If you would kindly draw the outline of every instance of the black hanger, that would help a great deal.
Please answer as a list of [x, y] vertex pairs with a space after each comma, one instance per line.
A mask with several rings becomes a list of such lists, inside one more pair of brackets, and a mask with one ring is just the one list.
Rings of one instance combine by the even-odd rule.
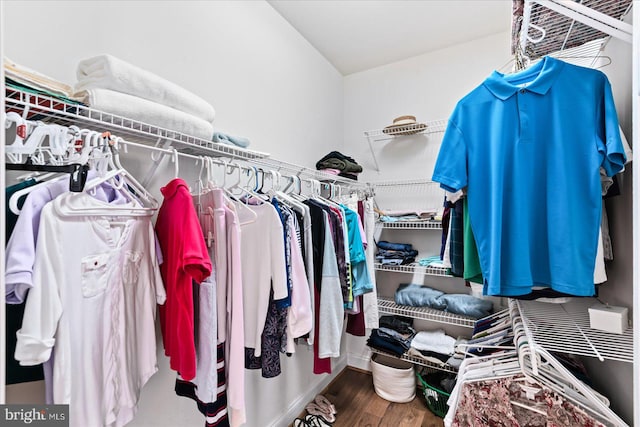
[[89, 169], [89, 165], [84, 165], [77, 163], [66, 165], [45, 165], [33, 164], [31, 158], [28, 158], [24, 164], [6, 164], [5, 168], [8, 170], [29, 171], [49, 172], [66, 173], [70, 173], [70, 179], [69, 190], [72, 192], [82, 192], [86, 181]]

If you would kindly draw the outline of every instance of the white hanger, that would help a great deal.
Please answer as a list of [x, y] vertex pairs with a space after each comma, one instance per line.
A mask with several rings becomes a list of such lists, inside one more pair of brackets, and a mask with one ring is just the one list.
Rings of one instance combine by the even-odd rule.
[[[126, 177], [127, 184], [133, 188], [136, 192], [136, 196], [140, 198], [147, 203], [147, 208], [154, 210], [157, 210], [160, 204], [157, 200], [144, 186], [135, 179], [135, 177], [127, 172]], [[114, 169], [125, 170], [121, 163], [119, 155], [119, 142], [124, 140], [120, 137], [115, 137], [114, 139], [109, 141], [109, 148], [111, 152], [111, 157], [112, 161], [111, 166]]]
[[177, 152], [176, 148], [172, 148], [173, 155], [172, 160], [174, 164], [174, 179], [179, 177], [179, 163], [178, 150]]
[[[246, 191], [241, 187], [238, 186], [241, 181], [241, 166], [234, 164], [225, 164], [225, 174], [228, 170], [227, 167], [231, 167], [231, 172], [233, 172], [234, 168], [238, 170], [238, 181], [229, 187], [223, 187], [224, 192], [226, 193], [231, 200], [235, 200], [235, 196], [232, 194], [231, 189], [238, 188], [242, 191]], [[251, 219], [240, 223], [240, 225], [245, 225], [256, 221], [259, 215], [247, 204], [237, 201], [233, 204], [240, 209], [246, 209], [251, 215]]]

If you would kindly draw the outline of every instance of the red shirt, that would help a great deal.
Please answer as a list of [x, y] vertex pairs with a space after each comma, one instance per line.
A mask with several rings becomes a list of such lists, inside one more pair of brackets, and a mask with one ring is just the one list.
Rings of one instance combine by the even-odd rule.
[[195, 377], [196, 369], [196, 355], [194, 337], [194, 312], [192, 282], [200, 283], [212, 273], [212, 265], [207, 250], [202, 231], [187, 184], [177, 177], [160, 190], [165, 198], [159, 211], [155, 228], [163, 256], [163, 263], [160, 268], [167, 294], [166, 303], [160, 307], [160, 321], [166, 355], [170, 357], [170, 368], [179, 372], [182, 378], [188, 381]]

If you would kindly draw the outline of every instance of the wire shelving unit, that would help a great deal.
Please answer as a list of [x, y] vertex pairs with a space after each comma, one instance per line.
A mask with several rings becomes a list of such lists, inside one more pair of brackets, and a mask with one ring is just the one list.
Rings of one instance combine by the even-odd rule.
[[427, 275], [446, 277], [456, 277], [450, 274], [450, 269], [442, 267], [424, 266], [420, 266], [419, 264], [415, 263], [404, 265], [394, 266], [396, 265], [384, 265], [381, 263], [374, 263], [374, 269], [378, 271], [396, 272], [409, 273], [417, 273]]
[[425, 307], [418, 307], [404, 306], [396, 304], [393, 299], [381, 297], [378, 297], [378, 304], [379, 312], [385, 314], [397, 315], [446, 324], [454, 325], [472, 328], [474, 327], [476, 320], [470, 317], [465, 316]]
[[446, 120], [435, 120], [427, 122], [411, 124], [404, 126], [399, 126], [393, 129], [393, 132], [384, 129], [378, 129], [366, 131], [365, 130], [364, 135], [367, 140], [374, 162], [376, 170], [379, 171], [379, 166], [373, 146], [374, 143], [385, 141], [390, 141], [397, 138], [411, 138], [428, 136], [434, 134], [443, 133], [446, 129], [448, 121]]
[[386, 352], [376, 349], [370, 347], [372, 353], [378, 354], [402, 360], [418, 365], [442, 371], [453, 373], [457, 373], [457, 370], [450, 366], [445, 364], [438, 364], [422, 358], [415, 356], [406, 354], [406, 353], [401, 356], [397, 356], [391, 353]]
[[129, 141], [149, 146], [157, 146], [162, 144], [163, 148], [173, 147], [181, 153], [199, 156], [222, 157], [244, 162], [257, 167], [263, 167], [303, 179], [321, 181], [321, 185], [337, 184], [346, 187], [350, 190], [359, 190], [366, 191], [371, 188], [365, 183], [333, 175], [303, 166], [271, 158], [268, 153], [261, 152], [218, 143], [171, 130], [91, 108], [85, 105], [37, 93], [28, 92], [17, 88], [7, 87], [5, 91], [6, 110], [16, 112], [29, 120], [55, 123], [64, 126], [74, 126], [102, 132], [108, 131]]
[[623, 335], [601, 331], [590, 328], [588, 308], [599, 301], [592, 298], [576, 298], [569, 302], [562, 304], [551, 304], [534, 301], [510, 300], [510, 304], [514, 305], [530, 332], [529, 340], [549, 351], [572, 354], [597, 358], [602, 361], [607, 359], [624, 362], [633, 363], [633, 330], [630, 326]]

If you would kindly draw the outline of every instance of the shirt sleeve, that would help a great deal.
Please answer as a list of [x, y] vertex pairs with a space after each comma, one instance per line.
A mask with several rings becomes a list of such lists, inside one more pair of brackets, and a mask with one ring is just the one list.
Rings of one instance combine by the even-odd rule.
[[342, 332], [344, 317], [344, 306], [336, 258], [335, 248], [331, 234], [328, 214], [324, 212], [325, 226], [325, 241], [320, 294], [318, 333], [318, 358], [339, 357], [340, 353], [340, 343]]
[[15, 353], [15, 358], [24, 366], [36, 365], [49, 360], [55, 340], [54, 338], [59, 320], [62, 313], [62, 304], [58, 293], [59, 279], [59, 273], [63, 267], [59, 257], [62, 252], [61, 248], [57, 247], [55, 232], [55, 225], [52, 219], [52, 206], [48, 205], [43, 209], [36, 249], [33, 279], [33, 285], [26, 303], [23, 323], [21, 329], [17, 331], [17, 341]]
[[[443, 138], [433, 173], [432, 180], [440, 183], [442, 188], [451, 192], [455, 192], [467, 186], [467, 163], [468, 151], [464, 136], [452, 117], [449, 122]], [[453, 118], [456, 113], [454, 112]]]
[[158, 251], [160, 250], [157, 236], [150, 222], [149, 224], [149, 239], [153, 242], [150, 248], [153, 251], [150, 258], [151, 278], [155, 292], [156, 304], [163, 305], [166, 301], [166, 291], [160, 270], [161, 258]]
[[603, 73], [604, 84], [600, 108], [599, 107], [600, 117], [598, 118], [600, 125], [600, 135], [598, 135], [598, 149], [603, 155], [603, 161], [601, 165], [605, 170], [608, 176], [612, 176], [623, 170], [626, 159], [621, 137], [617, 114], [610, 83]]
[[312, 320], [312, 314], [309, 287], [309, 283], [306, 277], [302, 256], [297, 235], [294, 232], [291, 236], [291, 264], [293, 289], [291, 295], [292, 299], [291, 304], [287, 318], [287, 352], [295, 352], [295, 346], [293, 346], [293, 339], [302, 336], [311, 330]]
[[6, 298], [8, 304], [18, 304], [24, 302], [28, 291], [33, 285], [33, 271], [36, 254], [36, 244], [41, 212], [43, 208], [51, 199], [45, 196], [49, 193], [41, 189], [34, 189], [26, 198], [6, 249], [6, 271], [5, 275], [6, 285]]
[[184, 206], [183, 211], [183, 216], [179, 219], [175, 219], [181, 223], [177, 226], [181, 228], [182, 240], [182, 254], [181, 258], [182, 266], [186, 274], [190, 275], [196, 283], [200, 283], [206, 279], [212, 272], [212, 265], [204, 239], [204, 235], [195, 210], [191, 196], [185, 188], [180, 187], [179, 192], [175, 197], [180, 197], [179, 206]]
[[287, 298], [288, 294], [288, 284], [286, 272], [286, 266], [284, 242], [284, 232], [283, 227], [276, 209], [272, 205], [271, 216], [270, 236], [271, 264], [271, 272], [273, 292], [274, 292], [273, 299], [276, 300]]

